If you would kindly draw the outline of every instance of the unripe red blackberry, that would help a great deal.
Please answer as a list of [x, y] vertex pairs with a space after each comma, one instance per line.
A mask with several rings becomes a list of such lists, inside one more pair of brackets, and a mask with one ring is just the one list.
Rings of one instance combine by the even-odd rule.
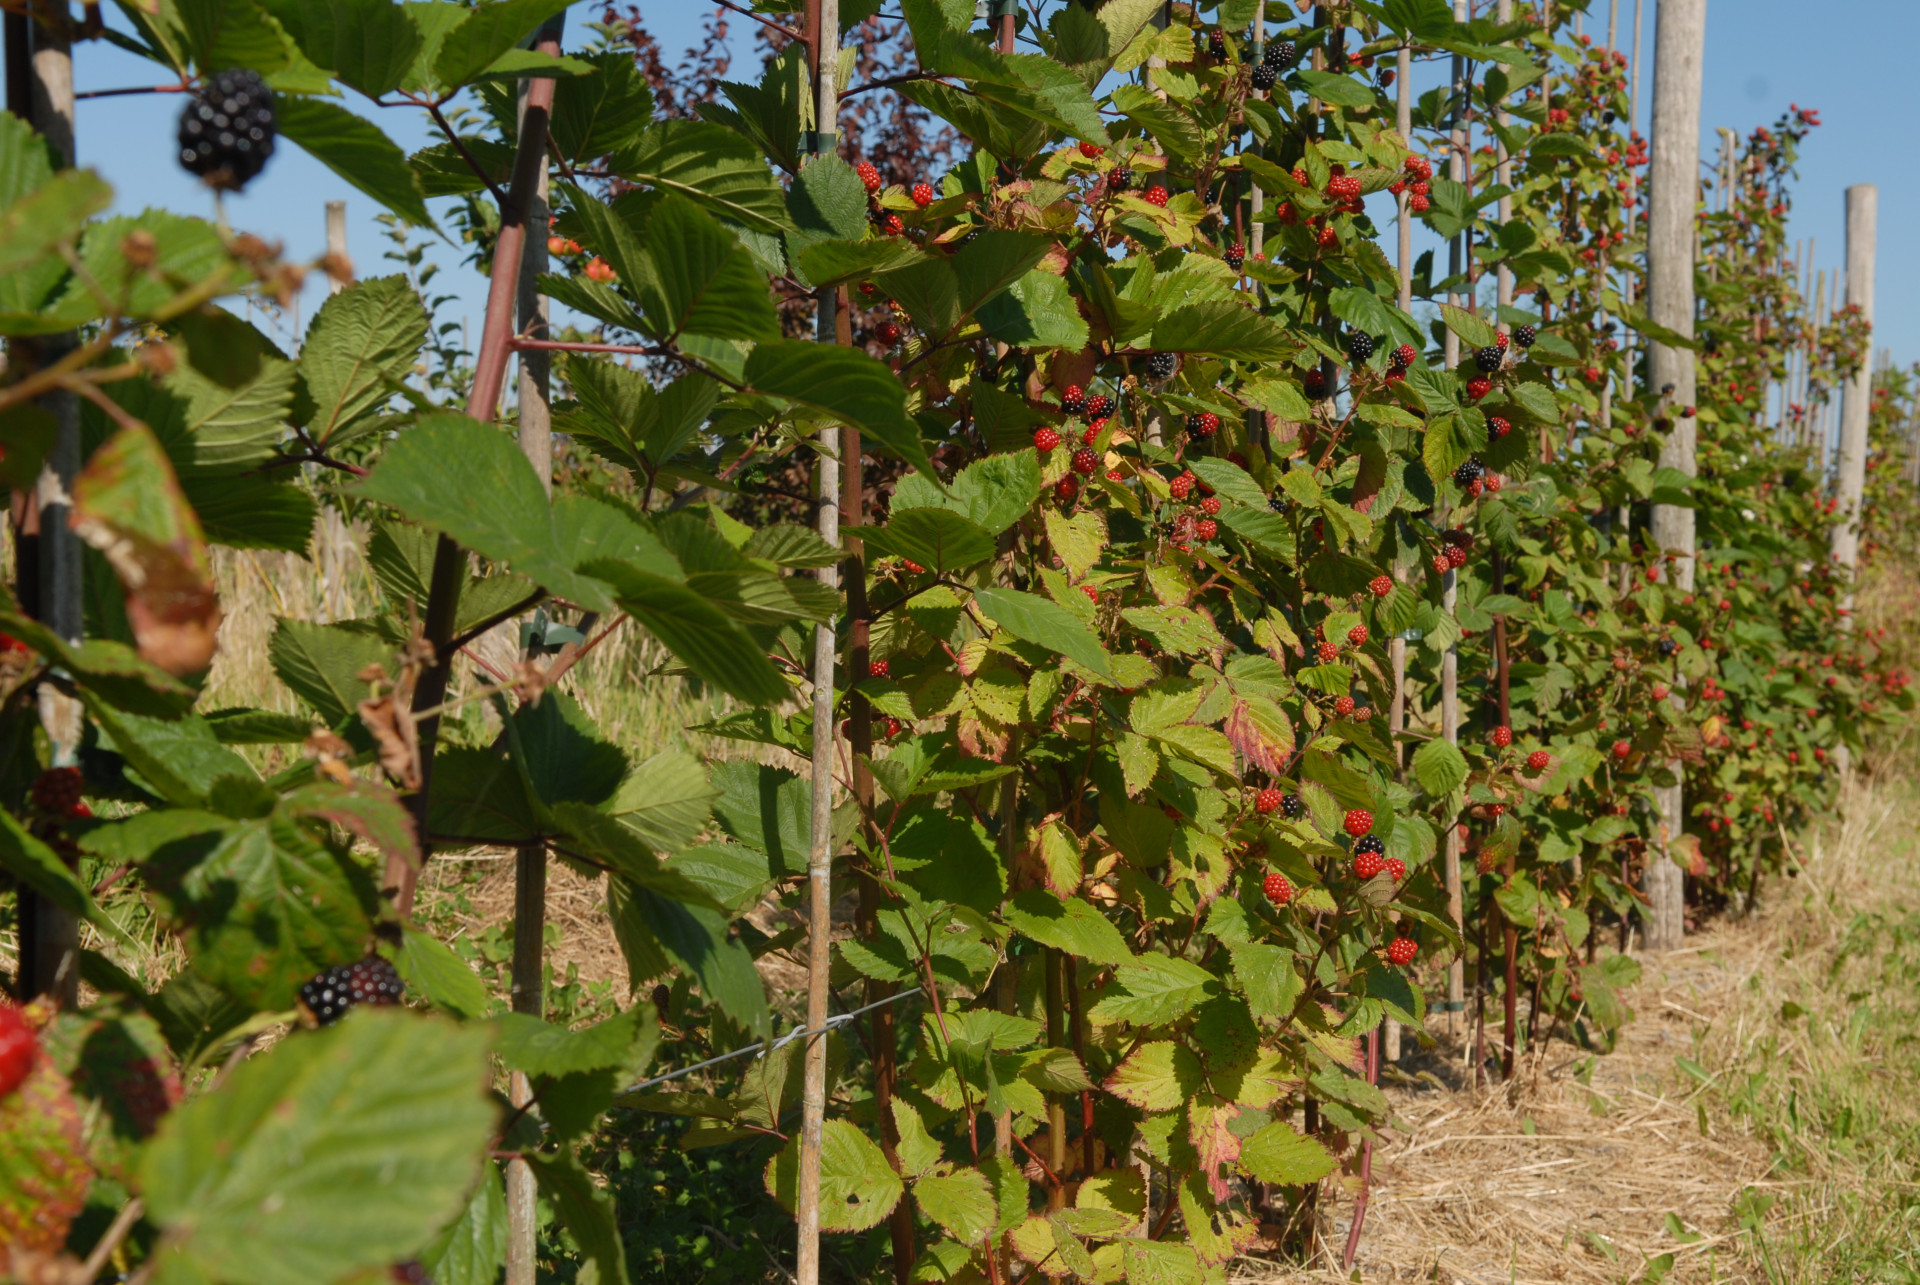
[[1189, 472], [1184, 472], [1170, 481], [1169, 486], [1172, 498], [1178, 500], [1184, 500], [1192, 491], [1196, 478]]
[[1352, 627], [1347, 634], [1348, 643], [1357, 648], [1365, 645], [1369, 638], [1369, 632], [1366, 624], [1359, 624]]
[[884, 186], [880, 173], [872, 163], [863, 161], [856, 166], [856, 173], [869, 194], [876, 193]]
[[36, 777], [31, 788], [32, 801], [40, 811], [55, 817], [69, 817], [80, 804], [84, 790], [83, 775], [78, 767], [56, 767], [44, 770]]
[[1144, 200], [1157, 207], [1164, 208], [1168, 202], [1169, 194], [1163, 186], [1153, 184], [1142, 195]]
[[1403, 168], [1405, 173], [1415, 180], [1424, 182], [1432, 178], [1432, 169], [1431, 164], [1426, 158], [1418, 156], [1409, 156], [1404, 163]]
[[1476, 377], [1468, 381], [1467, 390], [1470, 399], [1477, 401], [1483, 398], [1490, 393], [1492, 386], [1490, 380]]
[[1165, 352], [1157, 352], [1149, 355], [1146, 361], [1146, 369], [1149, 378], [1156, 382], [1163, 382], [1171, 379], [1177, 371], [1179, 360], [1177, 354]]
[[1105, 148], [1100, 145], [1087, 141], [1081, 141], [1078, 145], [1078, 150], [1082, 156], [1091, 159], [1097, 158], [1104, 154]]
[[21, 1010], [10, 1003], [0, 1002], [0, 1099], [4, 1099], [16, 1091], [28, 1076], [38, 1058], [40, 1047], [36, 1030], [28, 1025]]
[[1077, 385], [1070, 385], [1062, 392], [1062, 408], [1069, 414], [1077, 415], [1086, 409], [1087, 400], [1083, 390]]
[[897, 324], [890, 321], [884, 321], [875, 326], [875, 336], [885, 345], [891, 347], [899, 341], [901, 334], [901, 329]]
[[1349, 835], [1358, 838], [1367, 834], [1373, 828], [1373, 816], [1367, 809], [1352, 809], [1346, 813], [1344, 820], [1344, 828]]
[[1386, 866], [1396, 885], [1405, 881], [1407, 868], [1403, 860], [1396, 857], [1386, 857]]
[[1218, 533], [1218, 523], [1210, 518], [1201, 518], [1194, 525], [1194, 532], [1202, 542], [1209, 542], [1215, 539]]
[[1629, 756], [1632, 748], [1631, 742], [1625, 739], [1619, 739], [1614, 742], [1611, 748], [1614, 758], [1623, 760]]
[[911, 198], [917, 207], [924, 208], [931, 204], [935, 198], [934, 190], [930, 184], [925, 182], [921, 182], [914, 185], [910, 193]]
[[1395, 583], [1389, 576], [1382, 574], [1371, 579], [1368, 586], [1369, 590], [1374, 596], [1383, 598], [1391, 594]]
[[1463, 546], [1456, 545], [1448, 548], [1446, 552], [1446, 558], [1450, 566], [1455, 569], [1463, 567], [1469, 560], [1469, 550]]
[[1043, 426], [1035, 431], [1033, 435], [1033, 443], [1037, 451], [1044, 453], [1050, 452], [1060, 444], [1060, 434], [1052, 427]]
[[1492, 374], [1498, 372], [1504, 363], [1504, 352], [1498, 345], [1491, 345], [1477, 349], [1475, 355], [1475, 362], [1478, 369], [1484, 374]]
[[1055, 494], [1057, 499], [1064, 503], [1070, 503], [1077, 497], [1079, 490], [1079, 482], [1075, 476], [1069, 475], [1061, 478], [1055, 487]]
[[1338, 645], [1331, 641], [1323, 641], [1318, 644], [1317, 655], [1322, 664], [1331, 663], [1337, 659], [1339, 652]]
[[181, 166], [216, 190], [238, 191], [261, 171], [274, 149], [276, 122], [273, 93], [258, 73], [243, 67], [219, 72], [194, 94], [182, 111], [178, 124], [177, 139]]
[[1225, 34], [1223, 30], [1216, 28], [1208, 33], [1208, 50], [1211, 56], [1219, 60], [1225, 60], [1227, 56], [1227, 47]]
[[1335, 699], [1333, 708], [1336, 717], [1345, 718], [1350, 717], [1355, 711], [1356, 704], [1353, 698], [1347, 695], [1343, 695]]
[[913, 574], [924, 574], [926, 569], [912, 560], [902, 558], [902, 564], [904, 569]]
[[885, 738], [891, 739], [897, 736], [902, 730], [902, 724], [895, 717], [887, 717], [885, 721]]
[[1385, 859], [1377, 852], [1369, 851], [1363, 852], [1357, 851], [1352, 864], [1355, 876], [1361, 880], [1371, 880], [1385, 869]]
[[1492, 416], [1488, 421], [1490, 433], [1496, 440], [1506, 437], [1512, 430], [1512, 424], [1507, 420], [1498, 416]]
[[303, 1016], [311, 1025], [326, 1026], [338, 1020], [354, 1007], [362, 1005], [384, 1006], [398, 1004], [405, 989], [393, 965], [380, 956], [370, 955], [354, 963], [327, 969], [299, 987], [297, 1003]]
[[1131, 189], [1136, 176], [1132, 169], [1125, 167], [1120, 167], [1112, 171], [1107, 180], [1110, 191], [1121, 192]]
[[1281, 806], [1283, 798], [1281, 791], [1272, 787], [1268, 787], [1260, 791], [1255, 797], [1254, 806], [1256, 812], [1263, 815], [1272, 813]]
[[1418, 354], [1412, 345], [1403, 343], [1395, 349], [1390, 359], [1393, 367], [1402, 370], [1409, 369], [1417, 358]]
[[1357, 331], [1350, 334], [1347, 341], [1349, 355], [1353, 363], [1357, 365], [1365, 362], [1374, 354], [1375, 342], [1372, 335]]
[[1537, 773], [1547, 770], [1551, 763], [1551, 756], [1547, 750], [1536, 750], [1529, 754], [1527, 761], [1527, 768], [1530, 772]]
[[1237, 242], [1230, 245], [1223, 255], [1224, 260], [1229, 268], [1236, 273], [1240, 272], [1243, 266], [1245, 257], [1245, 246], [1241, 243]]
[[1503, 749], [1511, 746], [1513, 738], [1511, 726], [1501, 725], [1494, 728], [1489, 735], [1489, 740], [1494, 747]]
[[1393, 965], [1403, 967], [1412, 962], [1418, 951], [1417, 943], [1408, 937], [1396, 937], [1388, 947], [1388, 959]]
[[885, 659], [870, 661], [869, 668], [870, 676], [884, 678], [890, 676], [890, 662]]
[[1109, 397], [1102, 395], [1097, 395], [1086, 399], [1083, 411], [1084, 417], [1090, 421], [1109, 417], [1114, 409], [1114, 403]]
[[1310, 400], [1323, 400], [1327, 394], [1326, 381], [1323, 372], [1316, 368], [1305, 373], [1302, 379], [1303, 393]]
[[1281, 811], [1283, 816], [1289, 819], [1298, 819], [1305, 815], [1306, 808], [1304, 802], [1298, 794], [1286, 794], [1281, 801]]
[[1219, 416], [1212, 412], [1193, 412], [1186, 417], [1186, 429], [1190, 437], [1199, 440], [1204, 440], [1214, 435], [1220, 427]]
[[1084, 476], [1089, 476], [1095, 472], [1098, 466], [1098, 456], [1094, 450], [1088, 447], [1082, 447], [1074, 452], [1070, 465], [1074, 472]]
[[1291, 899], [1292, 889], [1288, 880], [1278, 872], [1270, 871], [1264, 876], [1262, 888], [1264, 895], [1274, 905], [1284, 905]]
[[1434, 556], [1431, 561], [1432, 568], [1436, 574], [1445, 575], [1452, 567], [1451, 559], [1443, 552]]
[[1513, 332], [1513, 342], [1522, 349], [1530, 348], [1535, 342], [1537, 335], [1536, 327], [1529, 325], [1519, 325]]
[[1207, 516], [1217, 516], [1221, 510], [1222, 502], [1217, 496], [1207, 496], [1200, 501], [1200, 510]]

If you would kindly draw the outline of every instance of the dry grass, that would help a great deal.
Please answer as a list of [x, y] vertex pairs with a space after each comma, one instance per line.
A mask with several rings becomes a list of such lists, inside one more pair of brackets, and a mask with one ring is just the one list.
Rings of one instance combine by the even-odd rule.
[[1468, 1071], [1456, 1039], [1413, 1053], [1386, 1078], [1396, 1114], [1389, 1141], [1373, 1158], [1374, 1183], [1353, 1276], [1336, 1270], [1353, 1216], [1353, 1180], [1322, 1206], [1318, 1260], [1300, 1268], [1254, 1259], [1237, 1264], [1240, 1282], [1329, 1281], [1551, 1282], [1915, 1280], [1919, 1242], [1908, 1200], [1891, 1200], [1887, 1189], [1912, 1191], [1920, 1117], [1905, 1011], [1862, 1022], [1858, 985], [1910, 1009], [1905, 948], [1860, 915], [1920, 906], [1912, 855], [1920, 796], [1903, 772], [1892, 779], [1865, 779], [1849, 792], [1844, 811], [1811, 839], [1799, 874], [1774, 886], [1754, 920], [1713, 924], [1685, 950], [1645, 959], [1645, 975], [1629, 996], [1636, 1013], [1612, 1055], [1591, 1057], [1562, 1043], [1523, 1064], [1513, 1086], [1461, 1087]]

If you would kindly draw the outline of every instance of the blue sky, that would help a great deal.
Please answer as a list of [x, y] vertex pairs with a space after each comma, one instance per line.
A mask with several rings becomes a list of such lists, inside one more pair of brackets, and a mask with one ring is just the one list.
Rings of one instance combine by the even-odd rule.
[[[1920, 271], [1920, 245], [1900, 235], [1901, 215], [1920, 195], [1920, 171], [1910, 162], [1901, 128], [1914, 49], [1920, 48], [1920, 3], [1904, 0], [1708, 0], [1702, 154], [1714, 155], [1716, 126], [1746, 131], [1775, 119], [1791, 102], [1819, 109], [1824, 123], [1805, 144], [1790, 234], [1817, 244], [1817, 267], [1843, 263], [1844, 187], [1861, 181], [1879, 184], [1882, 213], [1877, 288], [1878, 346], [1890, 347], [1897, 362], [1920, 361], [1920, 303], [1903, 286]], [[100, 170], [116, 186], [119, 210], [131, 211], [151, 203], [186, 212], [211, 211], [210, 198], [174, 161], [172, 141], [180, 100], [175, 94], [85, 99], [78, 106], [77, 136], [81, 161]], [[284, 242], [290, 256], [312, 256], [324, 248], [324, 202], [334, 198], [348, 201], [350, 253], [363, 276], [392, 270], [380, 260], [387, 245], [373, 203], [296, 148], [284, 144], [250, 192], [228, 200], [231, 225]], [[76, 56], [76, 88], [87, 91], [158, 83], [158, 69], [101, 41], [82, 46]], [[485, 282], [458, 266], [459, 251], [443, 246], [439, 256], [448, 268], [434, 286], [463, 296], [445, 315], [457, 321], [464, 311], [477, 331]], [[694, 40], [705, 7], [696, 3], [669, 6], [651, 21], [666, 50], [674, 56]], [[367, 110], [410, 151], [432, 140], [417, 111], [373, 109], [362, 100], [349, 105]], [[1641, 95], [1650, 104], [1658, 0], [1644, 0]], [[599, 7], [579, 3], [569, 12], [568, 45], [582, 44]], [[1610, 0], [1592, 0], [1587, 33], [1604, 40]], [[1629, 45], [1634, 0], [1619, 0], [1621, 46]], [[744, 57], [752, 44], [746, 20], [734, 19], [735, 46]], [[317, 280], [302, 305], [302, 324], [323, 296]]]

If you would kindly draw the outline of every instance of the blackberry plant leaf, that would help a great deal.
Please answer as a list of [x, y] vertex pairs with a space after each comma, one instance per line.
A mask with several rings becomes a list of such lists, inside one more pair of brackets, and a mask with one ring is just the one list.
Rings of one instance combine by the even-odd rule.
[[168, 1234], [172, 1250], [208, 1280], [256, 1285], [293, 1285], [404, 1260], [427, 1247], [467, 1204], [497, 1113], [485, 1092], [488, 1031], [395, 1009], [356, 1011], [330, 1029], [292, 1037], [236, 1067], [218, 1092], [201, 1097], [173, 1112], [148, 1150], [140, 1170], [150, 1219]]

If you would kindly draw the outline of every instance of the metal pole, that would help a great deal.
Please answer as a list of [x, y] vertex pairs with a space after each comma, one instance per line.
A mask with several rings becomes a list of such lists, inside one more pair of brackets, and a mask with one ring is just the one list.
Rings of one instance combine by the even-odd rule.
[[[836, 760], [834, 697], [836, 629], [827, 623], [816, 628], [812, 672], [813, 692], [812, 819], [808, 874], [810, 888], [807, 1027], [820, 1028], [827, 1022], [831, 957], [833, 768]], [[820, 1285], [820, 1167], [826, 1097], [827, 1036], [810, 1037], [805, 1049], [797, 1202], [796, 1285]], [[808, 0], [806, 15], [815, 98], [815, 154], [832, 155], [838, 115], [837, 84], [839, 20], [839, 0]], [[840, 545], [839, 428], [828, 424], [820, 428], [816, 468], [818, 533], [831, 545]], [[817, 291], [816, 340], [824, 344], [838, 342], [838, 298], [832, 289]], [[838, 562], [819, 569], [820, 582], [832, 590], [841, 586]]]
[[[1689, 338], [1694, 333], [1694, 277], [1699, 179], [1699, 134], [1706, 0], [1662, 0], [1657, 16], [1655, 85], [1648, 237], [1648, 312], [1652, 320]], [[1684, 936], [1684, 872], [1671, 858], [1669, 846], [1685, 825], [1683, 785], [1655, 788], [1660, 820], [1659, 842], [1647, 871], [1648, 921], [1645, 944], [1653, 952], [1679, 948]], [[1697, 420], [1691, 414], [1696, 398], [1696, 370], [1691, 350], [1653, 342], [1648, 349], [1651, 384], [1661, 392], [1670, 429], [1659, 463], [1694, 476]], [[1694, 580], [1695, 529], [1692, 508], [1656, 504], [1652, 515], [1655, 548], [1674, 556], [1668, 579], [1673, 592], [1691, 592]], [[1684, 775], [1684, 764], [1676, 760], [1667, 765], [1677, 778]]]
[[[21, 531], [37, 522], [33, 541], [21, 540], [17, 555], [35, 554], [33, 603], [27, 604], [38, 619], [70, 643], [79, 643], [85, 625], [82, 545], [69, 526], [70, 489], [82, 465], [78, 398], [61, 389], [37, 400], [37, 405], [51, 416], [56, 428], [55, 442], [45, 461]], [[71, 168], [76, 161], [72, 62], [67, 36], [36, 21], [31, 4], [23, 20], [8, 15], [8, 98], [14, 110], [25, 104], [31, 125], [50, 145], [57, 168]], [[75, 916], [43, 899], [22, 892], [19, 898], [21, 936], [19, 989], [24, 997], [47, 996], [66, 1009], [78, 1003], [79, 929]], [[44, 682], [35, 693], [52, 767], [76, 767], [85, 718], [77, 699]], [[35, 343], [15, 342], [12, 351], [22, 364], [45, 365], [59, 361], [75, 345], [72, 333], [61, 333]]]

